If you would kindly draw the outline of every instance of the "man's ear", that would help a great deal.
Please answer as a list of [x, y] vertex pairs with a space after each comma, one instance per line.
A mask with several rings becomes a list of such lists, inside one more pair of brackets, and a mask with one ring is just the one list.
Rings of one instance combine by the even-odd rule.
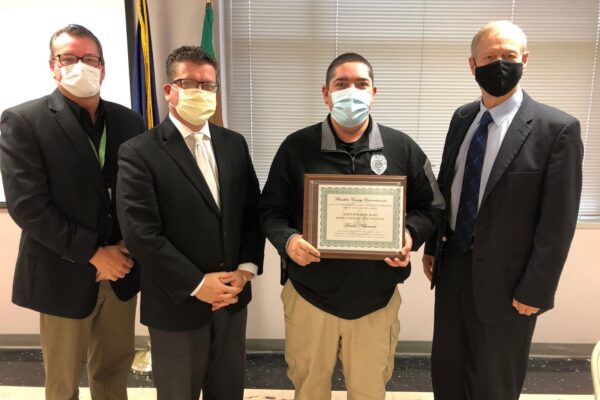
[[326, 85], [323, 85], [322, 87], [322, 91], [324, 104], [328, 106], [329, 111], [331, 111], [332, 106], [332, 102], [330, 93]]
[[523, 70], [525, 70], [526, 66], [528, 62], [529, 54], [531, 54], [527, 51], [525, 51], [522, 57]]
[[163, 85], [163, 92], [166, 100], [168, 101], [171, 93], [172, 87], [170, 84], [166, 83], [164, 84]]
[[477, 67], [475, 62], [474, 57], [470, 56], [468, 59], [469, 64], [471, 73], [473, 75], [475, 75], [475, 71], [476, 67]]
[[329, 96], [329, 92], [326, 86], [324, 84], [322, 87], [322, 92], [325, 104], [328, 104], [327, 99]]

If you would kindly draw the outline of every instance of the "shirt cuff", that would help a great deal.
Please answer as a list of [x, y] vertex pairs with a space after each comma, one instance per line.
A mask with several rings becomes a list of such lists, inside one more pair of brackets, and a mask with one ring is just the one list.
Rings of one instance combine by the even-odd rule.
[[204, 282], [204, 278], [205, 280], [204, 276], [202, 280], [199, 284], [191, 294], [190, 296], [194, 297], [200, 289], [202, 286]]
[[248, 280], [251, 280], [257, 275], [259, 267], [253, 263], [247, 262], [239, 265], [237, 269], [249, 272], [253, 274], [251, 278]]

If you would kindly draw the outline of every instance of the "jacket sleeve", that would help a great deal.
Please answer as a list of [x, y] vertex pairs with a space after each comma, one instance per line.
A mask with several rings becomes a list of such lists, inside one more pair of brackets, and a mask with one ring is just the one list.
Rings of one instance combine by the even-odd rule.
[[272, 163], [267, 181], [262, 194], [259, 208], [261, 228], [269, 240], [277, 250], [282, 257], [287, 257], [286, 246], [288, 241], [291, 236], [295, 234], [301, 234], [301, 230], [294, 227], [293, 223], [294, 201], [294, 187], [291, 180], [292, 178], [287, 162], [286, 148], [287, 140], [282, 143]]
[[82, 226], [71, 220], [60, 211], [53, 202], [49, 181], [46, 170], [49, 160], [45, 160], [32, 130], [25, 119], [16, 110], [5, 110], [0, 119], [0, 166], [9, 213], [19, 227], [29, 236], [64, 257], [85, 265], [98, 249], [98, 233]]
[[407, 209], [406, 222], [406, 227], [410, 232], [413, 242], [412, 250], [416, 251], [424, 242], [430, 238], [435, 231], [440, 220], [444, 209], [444, 201], [442, 195], [439, 190], [430, 162], [422, 151], [414, 142], [411, 152], [409, 171], [407, 186], [407, 200], [406, 205]]
[[583, 145], [581, 139], [579, 120], [572, 118], [562, 126], [553, 146], [551, 154], [546, 168], [538, 219], [533, 244], [533, 250], [526, 267], [525, 272], [516, 289], [514, 296], [517, 300], [525, 304], [543, 309], [552, 308], [554, 296], [563, 267], [575, 232], [582, 187], [582, 173]]
[[452, 117], [450, 122], [443, 149], [442, 158], [437, 180], [438, 188], [441, 192], [445, 202], [445, 206], [441, 217], [437, 222], [434, 232], [426, 242], [424, 250], [424, 254], [432, 256], [435, 256], [436, 254], [440, 232], [447, 223], [447, 215], [449, 215], [449, 207], [452, 206], [448, 203], [448, 199], [444, 198], [442, 194], [448, 192], [449, 188], [445, 188], [445, 184], [451, 185], [451, 182], [445, 183], [442, 178], [447, 175], [446, 169], [449, 168], [448, 152], [451, 141], [453, 140], [452, 135], [455, 129], [454, 123], [458, 116], [458, 109]]
[[156, 282], [168, 293], [175, 303], [181, 303], [188, 299], [205, 275], [162, 234], [162, 222], [159, 210], [157, 194], [155, 190], [153, 178], [142, 157], [129, 142], [120, 146], [119, 155], [119, 169], [117, 181], [117, 210], [125, 243], [127, 247], [141, 265], [144, 272]]
[[260, 228], [258, 209], [258, 205], [260, 197], [260, 191], [259, 184], [248, 149], [246, 141], [242, 138], [244, 147], [247, 166], [246, 167], [247, 175], [246, 200], [241, 253], [240, 258], [240, 263], [252, 263], [258, 266], [258, 274], [262, 274], [263, 269], [265, 237]]
[[[126, 126], [132, 126], [126, 133], [128, 134], [127, 139], [123, 140], [121, 144], [134, 137], [143, 133], [147, 131], [146, 127], [146, 123], [140, 114], [136, 112], [130, 112], [133, 114], [127, 116], [129, 120]], [[113, 212], [117, 217], [115, 222], [117, 226], [117, 230], [119, 233], [119, 239], [122, 239], [122, 237], [119, 218], [118, 218], [118, 214], [116, 211], [116, 205]], [[116, 198], [118, 194], [115, 186], [115, 206], [116, 204]], [[117, 150], [117, 158], [118, 156], [118, 148]]]

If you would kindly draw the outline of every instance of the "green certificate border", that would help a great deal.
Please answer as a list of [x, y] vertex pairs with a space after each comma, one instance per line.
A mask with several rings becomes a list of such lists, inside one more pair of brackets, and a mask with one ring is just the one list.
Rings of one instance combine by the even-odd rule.
[[394, 250], [401, 247], [400, 242], [401, 238], [398, 224], [393, 224], [392, 241], [376, 241], [340, 240], [327, 240], [326, 236], [327, 228], [327, 197], [330, 195], [345, 195], [349, 194], [364, 195], [383, 195], [392, 196], [393, 219], [398, 221], [399, 215], [401, 196], [402, 187], [398, 188], [368, 188], [328, 187], [326, 188], [319, 188], [320, 192], [320, 205], [319, 209], [320, 219], [320, 229], [319, 244], [322, 246], [333, 246], [337, 248], [350, 247], [356, 247]]

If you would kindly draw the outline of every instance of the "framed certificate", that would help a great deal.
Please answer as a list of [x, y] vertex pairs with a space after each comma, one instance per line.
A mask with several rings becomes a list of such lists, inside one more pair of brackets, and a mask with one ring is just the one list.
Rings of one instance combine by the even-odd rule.
[[305, 174], [304, 183], [303, 238], [317, 248], [323, 258], [367, 259], [382, 260], [386, 257], [396, 258], [403, 247], [405, 223], [406, 176], [351, 175], [325, 174]]

